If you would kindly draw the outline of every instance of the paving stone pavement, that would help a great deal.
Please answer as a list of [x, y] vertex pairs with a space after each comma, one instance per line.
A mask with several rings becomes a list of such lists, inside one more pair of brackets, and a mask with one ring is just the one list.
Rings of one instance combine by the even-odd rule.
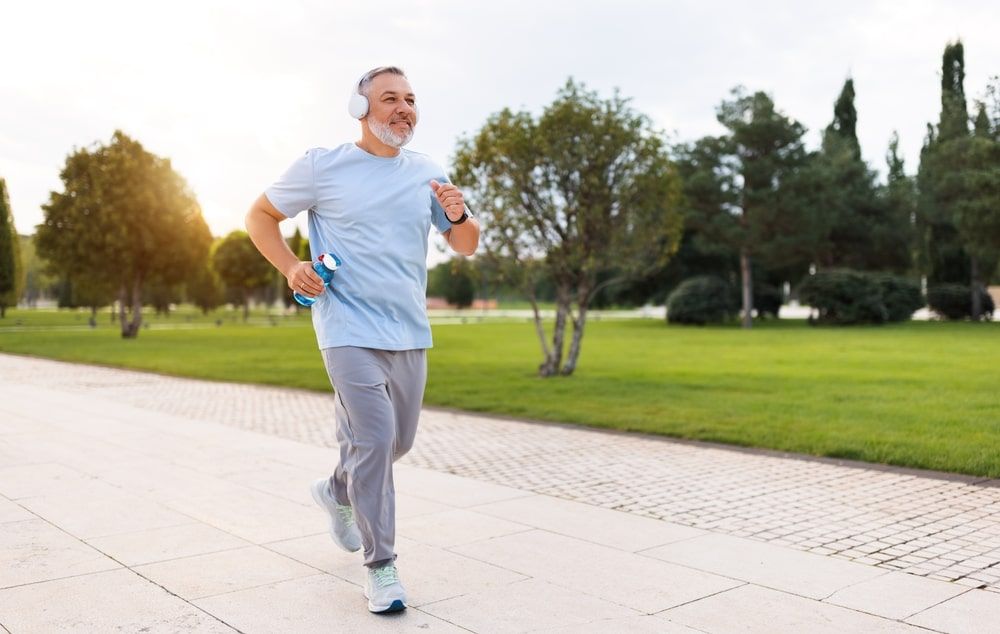
[[[427, 408], [423, 413], [416, 445], [403, 463], [705, 530], [1000, 593], [1000, 481], [805, 458], [560, 425], [516, 421]], [[24, 384], [86, 393], [173, 416], [214, 422], [320, 446], [335, 447], [331, 395], [298, 390], [201, 381], [0, 354], [0, 384]]]

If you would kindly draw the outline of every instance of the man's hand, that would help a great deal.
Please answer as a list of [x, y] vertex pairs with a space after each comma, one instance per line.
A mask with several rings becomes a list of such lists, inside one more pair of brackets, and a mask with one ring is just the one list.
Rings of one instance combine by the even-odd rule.
[[430, 184], [434, 193], [445, 212], [447, 218], [452, 222], [459, 220], [465, 212], [464, 197], [460, 190], [452, 184], [443, 184], [439, 183], [435, 180], [431, 180]]
[[324, 288], [323, 280], [319, 276], [312, 268], [312, 262], [298, 262], [291, 267], [285, 274], [290, 289], [310, 298], [318, 296], [323, 292]]

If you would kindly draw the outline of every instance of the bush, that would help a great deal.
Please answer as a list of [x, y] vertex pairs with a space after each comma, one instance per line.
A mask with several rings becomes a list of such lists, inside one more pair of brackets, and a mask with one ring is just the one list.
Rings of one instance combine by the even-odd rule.
[[671, 323], [703, 325], [709, 323], [719, 323], [733, 316], [735, 308], [732, 298], [732, 289], [726, 281], [716, 276], [697, 276], [684, 281], [671, 293], [667, 300], [667, 321]]
[[803, 302], [818, 310], [818, 318], [809, 320], [814, 323], [843, 324], [881, 324], [888, 320], [889, 314], [883, 301], [881, 285], [870, 275], [846, 269], [833, 269], [819, 272], [807, 278], [800, 288], [800, 297]]
[[909, 320], [915, 311], [924, 306], [924, 302], [919, 283], [907, 278], [886, 274], [873, 276], [880, 288], [883, 303], [888, 313], [888, 322], [899, 322]]
[[[970, 286], [956, 284], [943, 284], [933, 286], [928, 289], [928, 306], [940, 316], [950, 320], [960, 320], [972, 317], [972, 302]], [[991, 320], [995, 306], [992, 297], [983, 289], [979, 289], [982, 311], [980, 317]]]
[[[768, 314], [778, 319], [779, 315], [779, 311], [784, 299], [782, 290], [776, 286], [762, 283], [754, 285], [753, 294], [753, 305], [758, 317], [764, 317]], [[742, 305], [741, 296], [736, 305]], [[737, 284], [737, 293], [741, 292]]]

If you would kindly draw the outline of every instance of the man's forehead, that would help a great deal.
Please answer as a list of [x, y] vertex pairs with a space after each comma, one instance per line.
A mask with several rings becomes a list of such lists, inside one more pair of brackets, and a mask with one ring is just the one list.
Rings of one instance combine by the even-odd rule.
[[408, 81], [405, 77], [399, 75], [388, 73], [384, 73], [373, 78], [371, 91], [380, 96], [388, 92], [391, 92], [413, 96], [413, 91]]

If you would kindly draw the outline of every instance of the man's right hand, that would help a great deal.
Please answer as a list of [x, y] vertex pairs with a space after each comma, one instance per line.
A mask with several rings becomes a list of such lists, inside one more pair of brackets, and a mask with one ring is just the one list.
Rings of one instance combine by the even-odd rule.
[[298, 262], [289, 269], [285, 274], [290, 289], [310, 298], [318, 296], [323, 292], [324, 288], [323, 280], [319, 276], [312, 268], [312, 262]]

